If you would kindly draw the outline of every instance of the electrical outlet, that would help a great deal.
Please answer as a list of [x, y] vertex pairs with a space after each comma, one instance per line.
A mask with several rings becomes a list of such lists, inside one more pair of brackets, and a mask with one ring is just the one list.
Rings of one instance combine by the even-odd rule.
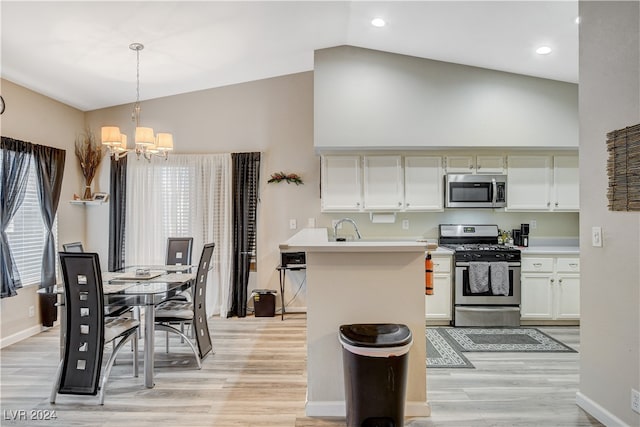
[[537, 220], [532, 219], [531, 221], [530, 219], [530, 229], [536, 229], [537, 227]]
[[297, 223], [296, 219], [290, 219], [289, 224], [290, 229], [295, 230], [297, 227]]
[[404, 230], [408, 230], [409, 228], [409, 220], [406, 219], [402, 221], [402, 229]]
[[631, 389], [631, 409], [637, 413], [640, 413], [640, 392], [634, 389]]
[[316, 226], [316, 219], [312, 217], [313, 218], [308, 218], [307, 226], [311, 228], [315, 228]]
[[592, 228], [592, 246], [595, 247], [601, 247], [603, 246], [602, 237], [602, 231], [601, 227], [595, 226], [593, 227]]
[[35, 307], [33, 306], [29, 306], [28, 313], [28, 314], [30, 318], [35, 316]]

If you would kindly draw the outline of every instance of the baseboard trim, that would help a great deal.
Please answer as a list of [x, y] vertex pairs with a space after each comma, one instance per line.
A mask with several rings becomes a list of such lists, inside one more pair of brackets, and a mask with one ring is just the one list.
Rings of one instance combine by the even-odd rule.
[[576, 394], [576, 404], [590, 415], [597, 419], [598, 421], [607, 426], [630, 427], [626, 423], [583, 394], [584, 393], [578, 392]]
[[28, 338], [37, 334], [43, 331], [43, 327], [40, 325], [36, 325], [29, 328], [7, 337], [2, 337], [0, 340], [0, 348], [4, 348], [8, 346]]
[[[306, 416], [313, 417], [333, 417], [346, 418], [346, 406], [344, 401], [319, 401], [311, 402], [307, 401], [306, 406]], [[405, 404], [405, 417], [429, 417], [431, 414], [430, 404], [426, 402], [408, 401]]]

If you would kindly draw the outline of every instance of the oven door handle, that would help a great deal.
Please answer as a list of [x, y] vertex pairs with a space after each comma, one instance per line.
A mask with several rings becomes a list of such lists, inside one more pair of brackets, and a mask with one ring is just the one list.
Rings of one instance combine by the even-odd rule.
[[[468, 262], [457, 262], [455, 265], [455, 267], [468, 267], [470, 263]], [[519, 262], [508, 262], [508, 266], [511, 267], [521, 267], [521, 263]], [[504, 262], [498, 260], [493, 262]], [[492, 262], [490, 261], [486, 261], [490, 263]]]

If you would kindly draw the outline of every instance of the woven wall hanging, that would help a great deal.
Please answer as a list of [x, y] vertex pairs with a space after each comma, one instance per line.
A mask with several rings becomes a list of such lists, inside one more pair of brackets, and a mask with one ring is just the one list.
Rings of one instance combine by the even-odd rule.
[[639, 124], [607, 133], [607, 150], [609, 154], [607, 165], [607, 170], [609, 181], [607, 196], [609, 201], [608, 208], [612, 211], [640, 211], [640, 124]]

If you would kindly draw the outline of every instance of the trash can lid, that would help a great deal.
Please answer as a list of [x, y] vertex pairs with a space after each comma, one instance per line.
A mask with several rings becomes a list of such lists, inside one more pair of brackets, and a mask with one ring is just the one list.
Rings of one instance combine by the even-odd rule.
[[270, 294], [276, 294], [277, 292], [277, 291], [269, 289], [256, 289], [252, 291], [252, 294], [257, 294], [261, 295]]
[[357, 347], [371, 347], [378, 348], [402, 346], [409, 344], [412, 340], [411, 330], [405, 325], [401, 324], [350, 324], [350, 325], [340, 325], [340, 339], [345, 343]]

